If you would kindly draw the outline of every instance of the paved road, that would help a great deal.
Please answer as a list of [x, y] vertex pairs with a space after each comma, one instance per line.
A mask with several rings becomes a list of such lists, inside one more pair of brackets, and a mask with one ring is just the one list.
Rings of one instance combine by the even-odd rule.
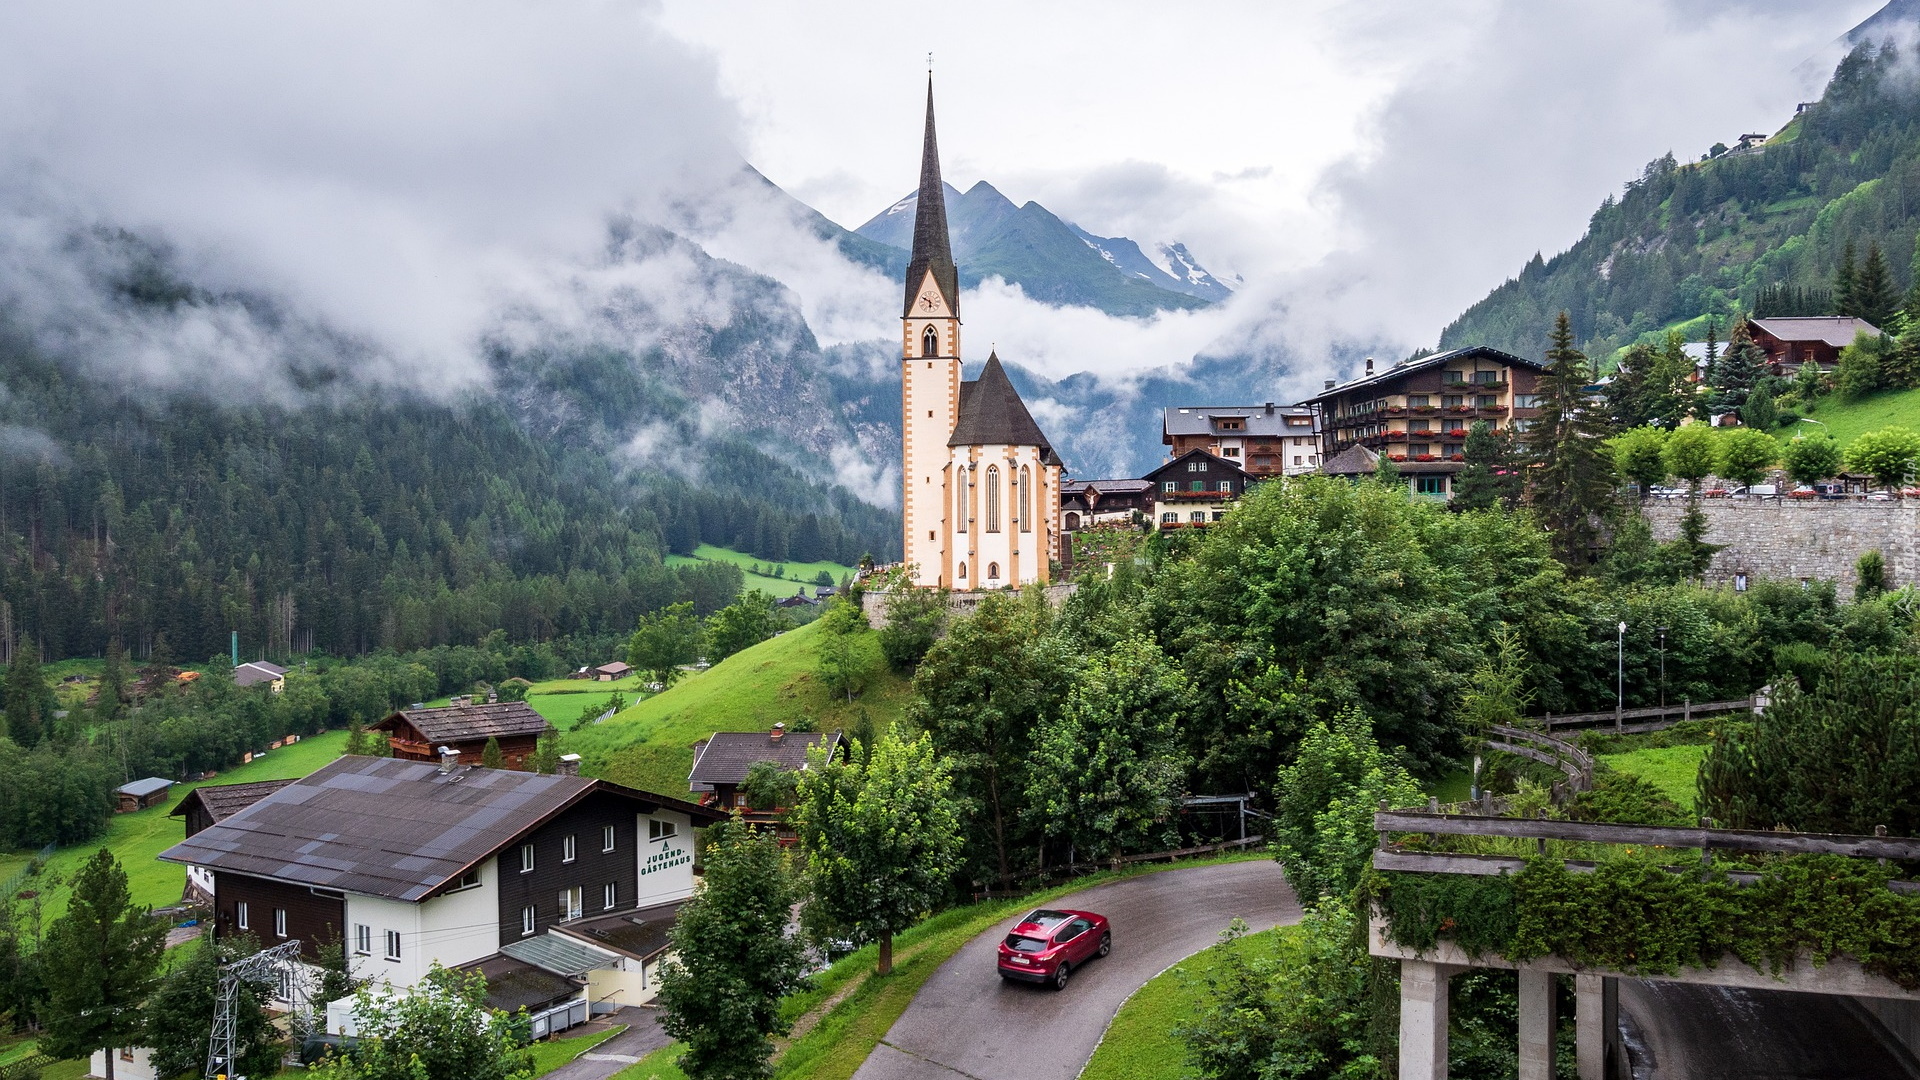
[[1146, 981], [1176, 962], [1213, 944], [1235, 916], [1257, 930], [1297, 921], [1301, 911], [1276, 862], [1260, 860], [1154, 873], [1105, 885], [1054, 901], [1054, 906], [1092, 910], [1109, 916], [1114, 938], [1113, 954], [1076, 970], [1065, 992], [1002, 981], [995, 973], [995, 946], [1017, 921], [1017, 916], [972, 940], [936, 971], [854, 1077], [859, 1080], [1073, 1080], [1085, 1065], [1119, 1006]]
[[658, 1024], [658, 1011], [654, 1009], [631, 1007], [618, 1010], [606, 1019], [611, 1023], [628, 1025], [627, 1030], [601, 1043], [593, 1049], [547, 1075], [543, 1080], [606, 1080], [652, 1052], [668, 1044], [670, 1039]]
[[1905, 1080], [1916, 1075], [1874, 1038], [1867, 1026], [1838, 999], [1820, 995], [1771, 990], [1755, 991], [1625, 979], [1620, 982], [1621, 1011], [1635, 1080]]

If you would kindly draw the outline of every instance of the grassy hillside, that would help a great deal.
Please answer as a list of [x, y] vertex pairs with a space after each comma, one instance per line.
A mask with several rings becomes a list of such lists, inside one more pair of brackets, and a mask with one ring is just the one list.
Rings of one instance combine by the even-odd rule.
[[[169, 811], [189, 792], [200, 786], [303, 777], [337, 758], [345, 747], [346, 731], [336, 731], [313, 736], [225, 772], [209, 781], [174, 785], [164, 803], [140, 812], [114, 815], [103, 839], [55, 851], [47, 863], [39, 886], [47, 897], [46, 913], [50, 918], [64, 909], [68, 892], [65, 883], [49, 888], [47, 873], [68, 877], [102, 845], [110, 849], [126, 869], [134, 902], [158, 907], [178, 903], [185, 887], [185, 867], [158, 861], [158, 854], [184, 838], [183, 819], [168, 817]], [[15, 856], [0, 864], [0, 874], [10, 874], [25, 862], [25, 856]]]
[[[750, 554], [702, 543], [691, 556], [669, 555], [666, 560], [668, 566], [673, 567], [704, 562], [725, 562], [741, 567], [744, 575], [743, 589], [758, 588], [778, 598], [793, 595], [798, 587], [803, 585], [812, 590], [820, 573], [826, 572], [836, 585], [853, 573], [854, 567], [827, 561], [809, 562], [777, 562], [758, 559]], [[776, 568], [780, 569], [781, 577], [771, 576]], [[751, 568], [758, 566], [764, 573], [755, 573]]]
[[669, 795], [683, 795], [692, 761], [692, 744], [717, 731], [762, 731], [781, 721], [791, 728], [808, 720], [819, 729], [835, 730], [854, 727], [864, 709], [877, 730], [883, 730], [903, 713], [910, 696], [910, 683], [888, 671], [872, 631], [856, 635], [856, 648], [865, 661], [865, 689], [853, 702], [830, 698], [816, 676], [822, 628], [816, 623], [781, 635], [732, 656], [707, 671], [690, 675], [674, 686], [597, 725], [566, 735], [564, 749], [582, 754], [585, 773]]
[[1876, 394], [1854, 403], [1843, 404], [1830, 396], [1821, 400], [1817, 407], [1806, 414], [1820, 424], [1803, 423], [1790, 426], [1781, 433], [1781, 438], [1791, 438], [1796, 431], [1812, 433], [1824, 429], [1838, 440], [1843, 446], [1862, 433], [1894, 426], [1904, 427], [1920, 431], [1920, 388]]

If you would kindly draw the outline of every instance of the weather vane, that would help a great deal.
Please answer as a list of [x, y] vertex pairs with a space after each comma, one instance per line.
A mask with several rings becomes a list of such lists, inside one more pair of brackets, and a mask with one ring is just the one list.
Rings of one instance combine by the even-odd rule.
[[930, 75], [933, 68], [933, 54], [930, 50], [927, 54], [927, 69]]

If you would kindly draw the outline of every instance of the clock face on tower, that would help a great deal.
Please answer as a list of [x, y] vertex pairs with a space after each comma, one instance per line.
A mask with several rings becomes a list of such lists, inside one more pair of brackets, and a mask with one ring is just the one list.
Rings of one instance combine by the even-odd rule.
[[922, 295], [919, 300], [920, 306], [925, 310], [931, 311], [935, 306], [935, 295], [930, 292]]

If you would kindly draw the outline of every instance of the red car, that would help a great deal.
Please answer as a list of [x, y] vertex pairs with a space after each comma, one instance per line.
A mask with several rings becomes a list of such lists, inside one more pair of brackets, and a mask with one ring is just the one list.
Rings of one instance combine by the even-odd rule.
[[997, 968], [1001, 978], [1045, 984], [1057, 990], [1066, 988], [1072, 969], [1096, 957], [1104, 957], [1111, 951], [1112, 941], [1109, 922], [1104, 916], [1087, 911], [1040, 909], [1026, 916], [999, 945]]

